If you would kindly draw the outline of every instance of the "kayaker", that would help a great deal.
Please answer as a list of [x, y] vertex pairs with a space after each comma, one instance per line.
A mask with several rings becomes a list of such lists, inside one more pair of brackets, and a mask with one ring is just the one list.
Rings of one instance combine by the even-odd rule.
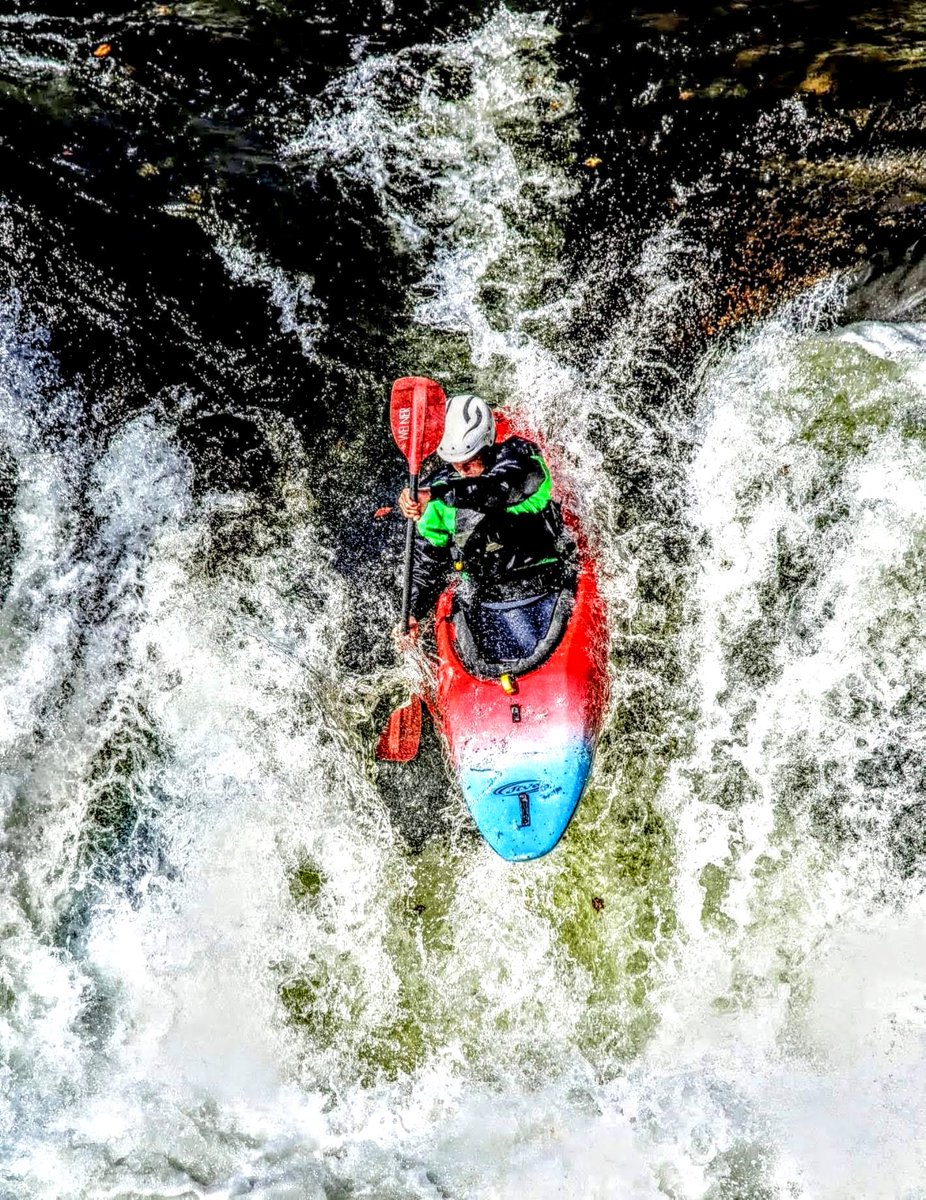
[[556, 591], [561, 588], [568, 572], [572, 546], [564, 531], [558, 503], [553, 500], [550, 472], [536, 443], [514, 435], [497, 444], [494, 415], [486, 402], [476, 395], [455, 395], [447, 401], [444, 432], [436, 453], [447, 465], [425, 480], [415, 503], [406, 487], [399, 496], [399, 507], [404, 517], [417, 523], [409, 639], [416, 641], [419, 624], [453, 574], [463, 579], [457, 598], [464, 604], [505, 601]]

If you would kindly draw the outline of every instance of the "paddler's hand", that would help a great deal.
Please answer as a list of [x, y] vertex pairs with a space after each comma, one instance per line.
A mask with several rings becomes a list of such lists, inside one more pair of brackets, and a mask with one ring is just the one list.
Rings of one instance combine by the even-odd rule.
[[414, 647], [417, 642], [419, 634], [419, 622], [414, 616], [410, 616], [408, 631], [404, 631], [401, 626], [397, 626], [393, 631], [393, 637], [398, 651], [402, 653]]
[[398, 504], [403, 517], [416, 521], [420, 520], [430, 500], [430, 491], [426, 489], [419, 489], [417, 501], [412, 501], [410, 489], [406, 488], [399, 494]]

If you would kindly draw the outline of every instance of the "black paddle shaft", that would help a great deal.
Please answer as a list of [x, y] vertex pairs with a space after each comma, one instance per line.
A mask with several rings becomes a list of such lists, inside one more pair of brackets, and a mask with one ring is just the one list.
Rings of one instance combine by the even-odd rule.
[[[408, 519], [407, 524], [405, 555], [401, 627], [405, 633], [409, 633], [410, 623], [411, 591], [413, 576], [413, 563], [415, 524], [414, 520]], [[416, 502], [418, 498], [418, 473], [409, 475], [409, 486], [412, 502]]]

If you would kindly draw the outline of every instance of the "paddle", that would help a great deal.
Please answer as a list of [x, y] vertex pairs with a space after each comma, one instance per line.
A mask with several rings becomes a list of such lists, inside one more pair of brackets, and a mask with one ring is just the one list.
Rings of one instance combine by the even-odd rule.
[[[419, 476], [422, 461], [436, 449], [442, 435], [445, 416], [446, 398], [440, 385], [424, 377], [405, 377], [395, 381], [391, 392], [390, 421], [394, 439], [407, 460], [409, 468], [409, 490], [413, 501], [417, 501]], [[422, 713], [420, 696], [414, 695], [409, 702], [392, 713], [375, 749], [377, 758], [387, 761], [408, 762], [416, 756], [420, 741]], [[408, 633], [413, 575], [414, 523], [410, 518], [407, 523], [403, 581], [401, 629]]]
[[422, 704], [419, 695], [413, 695], [408, 703], [392, 712], [379, 738], [376, 749], [376, 758], [382, 761], [406, 763], [415, 758], [418, 752], [420, 742], [422, 718]]

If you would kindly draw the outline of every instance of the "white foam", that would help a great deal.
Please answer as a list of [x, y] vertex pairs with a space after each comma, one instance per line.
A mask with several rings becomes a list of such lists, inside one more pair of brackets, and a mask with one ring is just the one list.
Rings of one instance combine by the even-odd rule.
[[[922, 732], [899, 703], [926, 664], [918, 599], [910, 557], [926, 527], [926, 458], [921, 441], [898, 433], [906, 407], [922, 397], [917, 339], [903, 335], [905, 371], [891, 377], [840, 348], [860, 342], [841, 335], [815, 337], [785, 319], [748, 338], [707, 376], [703, 400], [709, 419], [693, 471], [696, 518], [704, 531], [692, 607], [691, 654], [701, 682], [693, 751], [675, 765], [669, 790], [678, 829], [678, 910], [686, 931], [661, 1009], [663, 1024], [648, 1053], [658, 1062], [679, 1062], [729, 1082], [771, 1138], [776, 1159], [794, 1185], [817, 1197], [913, 1195], [925, 1163], [913, 1100], [926, 1086], [920, 1063], [925, 1026], [913, 998], [921, 994], [921, 972], [901, 959], [921, 920], [917, 882], [905, 885], [896, 870], [889, 828], [911, 798], [902, 776], [881, 789], [863, 783], [872, 756], [902, 745], [922, 756]], [[692, 782], [717, 767], [718, 755], [741, 766], [753, 793], [725, 806]], [[794, 597], [786, 604], [775, 575], [783, 544], [798, 552]], [[743, 675], [739, 653], [770, 638], [769, 660], [757, 683]], [[719, 922], [702, 917], [707, 867], [724, 873], [724, 894], [716, 899]], [[840, 448], [860, 427], [844, 423], [842, 396], [858, 415], [867, 440], [859, 452]], [[892, 331], [871, 329], [866, 342], [896, 346]], [[858, 831], [840, 840], [838, 821]], [[881, 936], [885, 954], [865, 953]], [[830, 424], [814, 424], [835, 403]]]
[[221, 258], [231, 279], [235, 282], [257, 284], [267, 289], [270, 301], [278, 311], [278, 326], [282, 332], [295, 334], [306, 358], [315, 359], [319, 342], [327, 329], [324, 306], [315, 293], [315, 279], [304, 272], [290, 274], [267, 257], [237, 242], [231, 228], [213, 219], [208, 219], [203, 223], [213, 231], [215, 249]]

